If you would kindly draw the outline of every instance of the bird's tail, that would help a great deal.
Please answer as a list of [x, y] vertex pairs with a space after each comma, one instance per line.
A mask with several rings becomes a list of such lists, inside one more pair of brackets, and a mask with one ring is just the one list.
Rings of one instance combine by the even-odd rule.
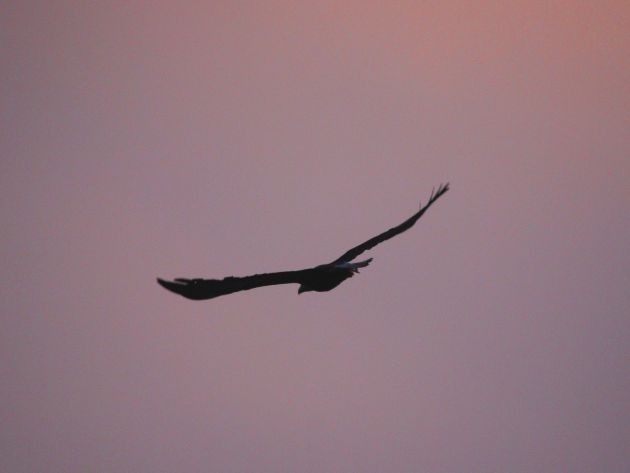
[[349, 269], [355, 273], [359, 273], [358, 269], [364, 267], [368, 266], [372, 260], [372, 258], [363, 261], [357, 262], [342, 262], [337, 264], [336, 266]]

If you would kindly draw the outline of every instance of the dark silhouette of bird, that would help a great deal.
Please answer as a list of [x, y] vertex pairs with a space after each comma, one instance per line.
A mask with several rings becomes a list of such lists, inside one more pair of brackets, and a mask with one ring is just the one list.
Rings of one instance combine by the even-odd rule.
[[301, 270], [258, 274], [242, 277], [227, 277], [223, 279], [194, 279], [178, 278], [173, 281], [169, 281], [158, 278], [157, 282], [166, 289], [192, 300], [205, 300], [232, 293], [264, 286], [283, 284], [299, 284], [298, 294], [310, 291], [324, 292], [329, 291], [357, 273], [359, 269], [368, 266], [372, 259], [356, 262], [352, 262], [357, 256], [379, 244], [411, 228], [416, 222], [437, 199], [450, 189], [448, 184], [438, 186], [437, 191], [433, 191], [427, 204], [421, 207], [419, 211], [403, 222], [349, 250], [332, 262]]

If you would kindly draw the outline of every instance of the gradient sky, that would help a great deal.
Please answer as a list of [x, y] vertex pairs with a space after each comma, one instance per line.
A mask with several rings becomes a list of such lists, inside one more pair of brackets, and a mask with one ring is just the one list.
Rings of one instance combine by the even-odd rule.
[[[5, 1], [0, 14], [0, 207], [1, 217], [0, 470], [13, 472], [375, 472], [480, 473], [561, 472], [624, 473], [630, 470], [630, 82], [630, 5], [625, 1], [488, 1], [172, 2]], [[437, 184], [450, 180], [452, 188], [411, 231], [374, 249], [372, 266], [330, 293], [297, 295], [297, 285], [265, 288], [200, 303], [188, 301], [159, 288], [154, 277], [218, 277], [306, 267], [332, 260], [351, 247], [411, 215]]]

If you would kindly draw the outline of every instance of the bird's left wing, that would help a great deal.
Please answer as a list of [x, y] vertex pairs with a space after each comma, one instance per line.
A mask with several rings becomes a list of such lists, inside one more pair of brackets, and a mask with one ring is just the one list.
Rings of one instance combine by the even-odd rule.
[[308, 270], [303, 270], [299, 271], [289, 271], [270, 273], [257, 274], [243, 277], [227, 277], [223, 279], [192, 279], [178, 278], [173, 281], [169, 281], [157, 278], [157, 282], [163, 287], [168, 290], [189, 299], [196, 300], [205, 300], [232, 293], [264, 286], [295, 283], [301, 283], [303, 277]]
[[378, 244], [387, 240], [411, 228], [416, 222], [439, 197], [449, 190], [449, 184], [448, 184], [438, 186], [437, 192], [433, 191], [427, 204], [421, 208], [418, 212], [397, 226], [393, 227], [382, 233], [353, 248], [349, 250], [332, 263], [346, 262], [350, 261], [357, 257], [360, 254], [372, 248]]

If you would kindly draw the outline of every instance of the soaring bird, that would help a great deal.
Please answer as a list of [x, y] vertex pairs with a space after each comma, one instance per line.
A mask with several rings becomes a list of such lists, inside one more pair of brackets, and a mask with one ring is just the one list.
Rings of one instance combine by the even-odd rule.
[[298, 294], [311, 291], [323, 292], [332, 290], [347, 279], [353, 276], [361, 268], [368, 266], [372, 258], [356, 262], [352, 262], [357, 256], [379, 244], [411, 228], [416, 222], [437, 199], [450, 189], [448, 184], [438, 186], [437, 191], [433, 190], [426, 205], [420, 207], [419, 211], [400, 224], [382, 233], [347, 251], [334, 261], [306, 269], [259, 274], [241, 277], [228, 277], [221, 279], [196, 279], [176, 278], [173, 282], [157, 278], [157, 282], [166, 289], [191, 300], [205, 300], [232, 293], [264, 286], [283, 284], [299, 284]]

